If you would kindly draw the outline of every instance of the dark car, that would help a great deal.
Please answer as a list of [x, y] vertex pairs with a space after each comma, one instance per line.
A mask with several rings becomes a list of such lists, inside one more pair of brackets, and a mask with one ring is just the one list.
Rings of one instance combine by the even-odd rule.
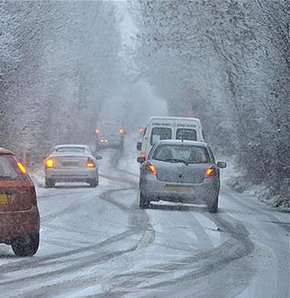
[[206, 204], [209, 211], [214, 213], [218, 211], [218, 200], [220, 185], [220, 177], [219, 168], [225, 168], [227, 163], [221, 162], [216, 163], [212, 152], [210, 148], [206, 143], [193, 141], [171, 140], [163, 140], [156, 143], [148, 155], [147, 159], [138, 156], [137, 161], [141, 163], [140, 174], [140, 199], [139, 204], [140, 208], [148, 208], [150, 205], [150, 201], [157, 201], [161, 200], [173, 202], [182, 202], [200, 204]]
[[40, 219], [35, 188], [33, 182], [29, 176], [24, 166], [11, 151], [1, 148], [0, 149], [0, 231], [0, 243], [4, 243], [12, 246], [12, 249], [17, 256], [32, 256], [37, 252], [39, 245], [39, 239]]

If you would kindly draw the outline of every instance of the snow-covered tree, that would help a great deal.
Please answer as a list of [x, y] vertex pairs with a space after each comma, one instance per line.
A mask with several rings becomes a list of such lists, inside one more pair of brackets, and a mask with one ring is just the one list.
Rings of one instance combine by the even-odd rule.
[[249, 178], [257, 183], [264, 182], [274, 187], [272, 191], [287, 194], [289, 174], [289, 117], [290, 113], [289, 96], [290, 85], [289, 64], [289, 22], [290, 18], [289, 1], [210, 0], [182, 1], [177, 0], [161, 1], [141, 1], [131, 2], [132, 10], [136, 16], [136, 21], [139, 31], [137, 38], [139, 42], [139, 49], [136, 58], [143, 75], [149, 78], [157, 93], [166, 100], [172, 115], [188, 115], [188, 111], [201, 119], [207, 134], [207, 140], [224, 153], [237, 153], [241, 168], [245, 169]]
[[119, 74], [119, 51], [120, 35], [114, 12], [114, 5], [106, 1], [76, 2], [66, 1], [3, 1], [0, 5], [4, 36], [0, 36], [0, 49], [5, 48], [7, 54], [1, 58], [0, 115], [0, 135], [1, 145], [12, 149], [20, 155], [27, 151], [34, 159], [40, 160], [54, 144], [62, 142], [93, 142], [93, 133], [99, 111], [104, 102], [111, 96], [112, 89], [116, 88], [115, 79]]

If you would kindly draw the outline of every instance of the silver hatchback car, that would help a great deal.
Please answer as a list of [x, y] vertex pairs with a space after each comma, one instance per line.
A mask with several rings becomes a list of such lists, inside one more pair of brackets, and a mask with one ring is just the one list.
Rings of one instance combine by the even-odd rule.
[[226, 162], [220, 162], [216, 163], [211, 148], [205, 143], [192, 141], [172, 140], [163, 140], [157, 142], [151, 150], [147, 159], [138, 156], [137, 161], [141, 163], [139, 187], [140, 187], [140, 198], [139, 205], [142, 209], [150, 207], [150, 201], [156, 201], [163, 200], [173, 202], [183, 202], [199, 204], [206, 204], [209, 211], [215, 213], [218, 211], [218, 200], [220, 185], [220, 175], [219, 168], [226, 168]]
[[94, 157], [89, 147], [85, 145], [59, 145], [54, 148], [52, 152], [45, 160], [45, 187], [54, 187], [56, 182], [85, 182], [89, 183], [91, 187], [95, 187], [98, 185], [99, 181], [98, 167], [97, 160], [103, 158], [99, 156]]

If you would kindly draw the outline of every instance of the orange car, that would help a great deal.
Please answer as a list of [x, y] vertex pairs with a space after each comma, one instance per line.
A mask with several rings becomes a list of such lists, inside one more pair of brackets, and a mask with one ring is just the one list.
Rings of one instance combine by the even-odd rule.
[[39, 245], [39, 239], [40, 219], [35, 189], [34, 185], [25, 168], [22, 163], [18, 160], [12, 152], [0, 147], [0, 243], [10, 244], [16, 256], [32, 256], [37, 252]]

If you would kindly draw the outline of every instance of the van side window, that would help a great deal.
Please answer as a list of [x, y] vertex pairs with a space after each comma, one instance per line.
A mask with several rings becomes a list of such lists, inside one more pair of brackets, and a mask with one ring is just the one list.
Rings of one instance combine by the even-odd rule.
[[195, 129], [190, 129], [181, 128], [177, 129], [176, 135], [176, 139], [192, 140], [195, 141], [197, 140], [197, 133]]
[[172, 137], [172, 132], [171, 128], [158, 127], [154, 127], [151, 133], [150, 144], [153, 145], [155, 141], [160, 140], [167, 139], [171, 139]]

